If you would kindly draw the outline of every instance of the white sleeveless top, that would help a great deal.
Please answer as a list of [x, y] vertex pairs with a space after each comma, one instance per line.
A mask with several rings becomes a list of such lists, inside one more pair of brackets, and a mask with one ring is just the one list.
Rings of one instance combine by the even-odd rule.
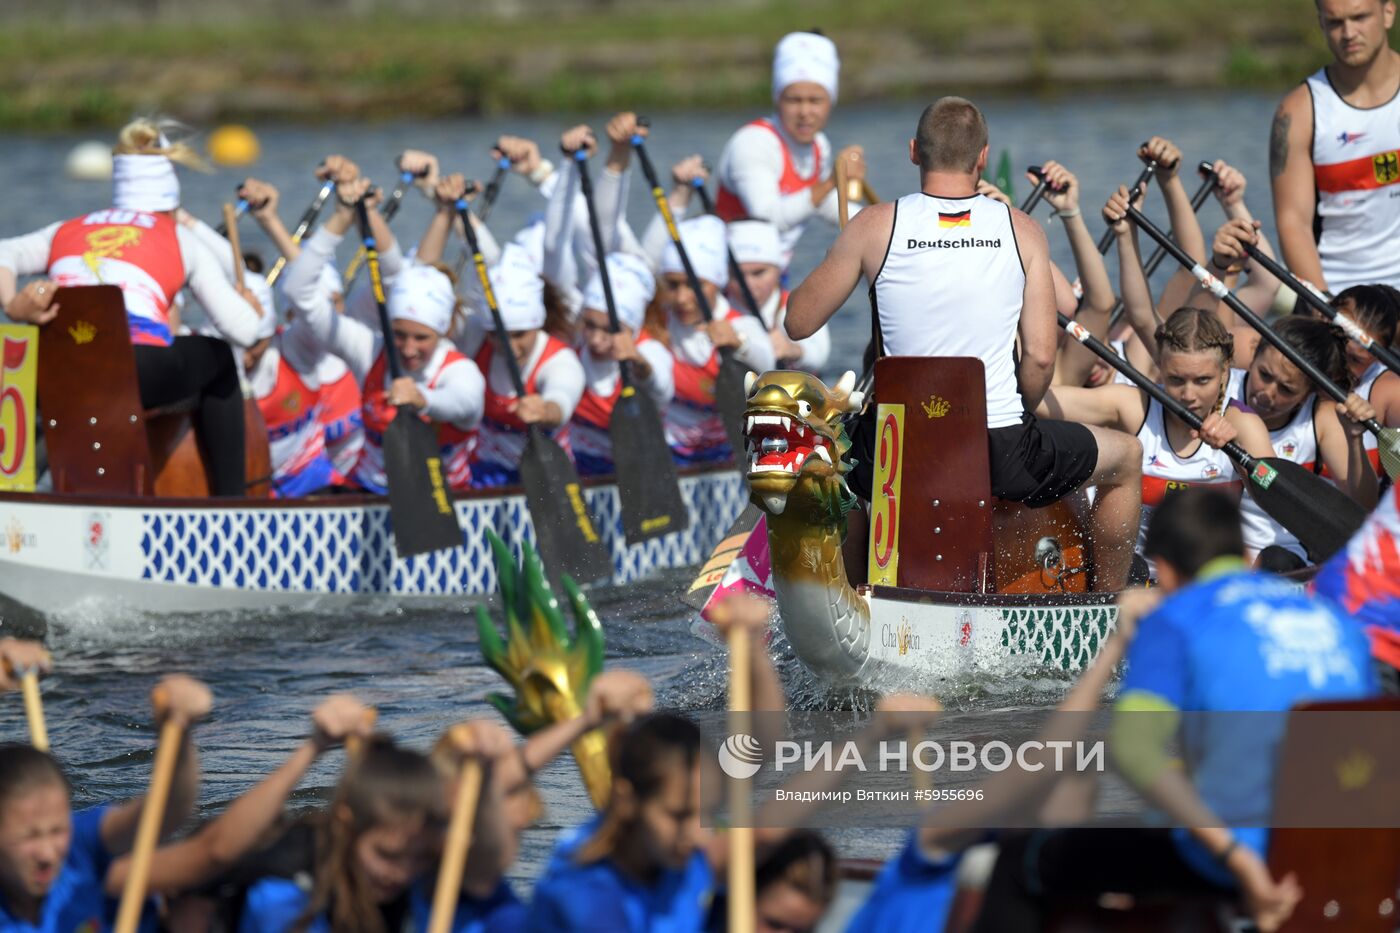
[[[1126, 361], [1127, 357], [1126, 340], [1112, 340], [1108, 342], [1109, 347], [1121, 358]], [[1135, 385], [1132, 380], [1121, 372], [1115, 369], [1113, 375], [1112, 384], [1131, 385]]]
[[1022, 309], [1025, 275], [1007, 206], [981, 195], [962, 198], [939, 198], [917, 192], [896, 201], [892, 238], [884, 261], [871, 289], [873, 312], [876, 316], [886, 356], [957, 356], [981, 358], [985, 368], [988, 428], [1018, 425], [1023, 415], [1013, 351]]
[[[1298, 464], [1316, 473], [1321, 470], [1320, 454], [1315, 425], [1315, 414], [1318, 397], [1312, 393], [1301, 403], [1291, 419], [1279, 429], [1270, 429], [1270, 440], [1276, 456]], [[1257, 505], [1250, 494], [1241, 498], [1242, 527], [1247, 556], [1252, 561], [1263, 548], [1273, 545], [1284, 548], [1307, 560], [1307, 553], [1296, 537], [1273, 519]], [[1246, 370], [1232, 370], [1228, 393], [1229, 398], [1243, 400]]]
[[[1362, 375], [1355, 389], [1358, 395], [1369, 402], [1373, 388], [1378, 378], [1389, 370], [1378, 360], [1372, 363]], [[1379, 464], [1378, 440], [1375, 434], [1368, 431], [1362, 435], [1368, 457], [1372, 462], [1373, 467], [1379, 472], [1381, 468]]]
[[1358, 109], [1345, 102], [1332, 86], [1324, 68], [1305, 81], [1314, 105], [1312, 156], [1317, 197], [1318, 250], [1327, 285], [1334, 294], [1352, 285], [1381, 283], [1400, 286], [1400, 265], [1395, 262], [1394, 245], [1400, 235], [1400, 94], [1375, 109]]
[[1200, 441], [1194, 453], [1184, 458], [1177, 454], [1167, 436], [1163, 407], [1155, 399], [1149, 399], [1147, 415], [1137, 434], [1142, 446], [1142, 505], [1137, 548], [1140, 554], [1145, 544], [1145, 533], [1152, 513], [1170, 491], [1187, 487], [1205, 485], [1233, 486], [1236, 491], [1242, 487], [1242, 482], [1232, 462], [1225, 453]]

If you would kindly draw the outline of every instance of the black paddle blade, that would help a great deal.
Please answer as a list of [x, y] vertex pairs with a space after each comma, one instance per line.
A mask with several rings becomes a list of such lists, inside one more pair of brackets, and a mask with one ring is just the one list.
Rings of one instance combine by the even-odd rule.
[[419, 417], [410, 407], [401, 407], [385, 433], [383, 447], [389, 492], [390, 509], [396, 549], [400, 558], [463, 545], [463, 536], [452, 502], [435, 429]]
[[720, 414], [736, 463], [743, 462], [745, 443], [743, 431], [747, 399], [745, 384], [748, 369], [734, 357], [731, 351], [726, 348], [721, 354], [721, 362], [715, 385], [715, 395]]
[[646, 393], [629, 386], [625, 388], [613, 408], [609, 425], [624, 532], [629, 544], [687, 529], [691, 518], [680, 493], [677, 473], [654, 400]]
[[721, 542], [717, 544], [684, 595], [683, 602], [699, 611], [703, 610], [717, 587], [733, 562], [739, 555], [765, 513], [750, 502], [730, 526]]
[[1264, 458], [1256, 463], [1249, 475], [1248, 491], [1263, 510], [1297, 537], [1314, 563], [1322, 563], [1341, 549], [1364, 522], [1368, 512], [1343, 492], [1324, 479], [1298, 464], [1279, 458]]
[[1383, 473], [1393, 481], [1400, 479], [1400, 432], [1388, 427], [1383, 427], [1377, 437], [1379, 457]]
[[591, 583], [609, 578], [612, 572], [612, 562], [594, 521], [588, 511], [580, 480], [572, 463], [557, 443], [537, 429], [532, 429], [521, 459], [520, 473], [535, 530], [539, 553], [548, 575], [555, 581], [565, 573], [579, 583]]

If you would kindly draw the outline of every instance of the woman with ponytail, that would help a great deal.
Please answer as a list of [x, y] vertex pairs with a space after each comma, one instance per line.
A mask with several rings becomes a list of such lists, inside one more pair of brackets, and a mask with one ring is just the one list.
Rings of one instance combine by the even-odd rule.
[[[245, 494], [243, 401], [237, 367], [229, 342], [242, 349], [256, 343], [260, 317], [269, 313], [243, 282], [231, 282], [219, 258], [210, 252], [192, 231], [176, 222], [181, 193], [175, 165], [204, 168], [188, 144], [168, 139], [174, 125], [139, 119], [122, 129], [114, 152], [112, 205], [0, 243], [0, 303], [11, 320], [42, 325], [53, 319], [55, 290], [61, 287], [109, 284], [121, 287], [136, 361], [140, 401], [148, 410], [195, 396], [199, 401], [195, 430], [209, 461], [210, 487], [215, 495], [238, 496]], [[221, 337], [173, 335], [171, 315], [177, 293], [189, 286]], [[17, 276], [42, 275], [17, 292]]]
[[[1384, 346], [1393, 348], [1400, 321], [1400, 292], [1388, 285], [1360, 285], [1346, 289], [1334, 298], [1333, 303], [1339, 312], [1346, 314], [1374, 340]], [[1356, 394], [1371, 406], [1378, 421], [1386, 427], [1400, 427], [1400, 375], [1390, 371], [1368, 351], [1357, 343], [1349, 341], [1346, 350], [1348, 368], [1354, 380]], [[1376, 437], [1368, 432], [1362, 436], [1373, 471], [1380, 471], [1379, 454]]]

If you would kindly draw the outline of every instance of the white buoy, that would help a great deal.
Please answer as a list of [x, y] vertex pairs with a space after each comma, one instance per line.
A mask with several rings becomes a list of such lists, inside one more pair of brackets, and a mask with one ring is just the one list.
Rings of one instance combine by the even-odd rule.
[[65, 165], [68, 176], [76, 180], [97, 181], [110, 179], [112, 172], [112, 155], [110, 145], [102, 142], [89, 140], [78, 144], [68, 154]]

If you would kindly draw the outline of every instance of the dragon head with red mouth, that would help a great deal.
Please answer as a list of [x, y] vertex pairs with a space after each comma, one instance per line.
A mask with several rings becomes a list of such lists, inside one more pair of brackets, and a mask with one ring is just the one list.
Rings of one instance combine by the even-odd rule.
[[863, 394], [854, 391], [855, 373], [847, 371], [833, 388], [828, 388], [821, 380], [803, 371], [770, 371], [760, 376], [750, 373], [746, 381], [747, 401], [745, 424], [747, 476], [753, 498], [772, 514], [781, 515], [799, 478], [805, 475], [839, 478], [850, 469], [841, 459], [850, 447], [841, 416], [860, 409]]

